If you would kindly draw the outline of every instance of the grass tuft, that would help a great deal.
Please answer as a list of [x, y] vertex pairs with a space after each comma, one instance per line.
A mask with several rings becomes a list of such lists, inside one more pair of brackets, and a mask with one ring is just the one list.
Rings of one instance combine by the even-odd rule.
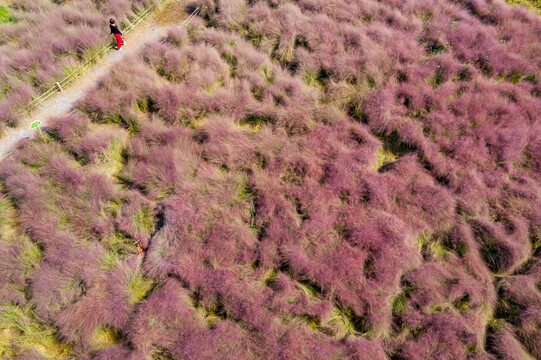
[[0, 358], [15, 358], [15, 355], [25, 351], [32, 351], [41, 354], [46, 358], [53, 359], [66, 359], [71, 351], [70, 346], [59, 342], [56, 337], [56, 330], [35, 318], [31, 308], [27, 308], [16, 305], [4, 305], [0, 307]]
[[6, 6], [0, 5], [0, 24], [14, 21], [14, 20], [9, 10]]

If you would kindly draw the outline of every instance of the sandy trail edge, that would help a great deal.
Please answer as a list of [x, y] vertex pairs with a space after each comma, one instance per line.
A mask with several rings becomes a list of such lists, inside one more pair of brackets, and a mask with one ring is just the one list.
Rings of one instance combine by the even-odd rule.
[[5, 134], [0, 140], [0, 160], [9, 155], [16, 144], [22, 139], [35, 137], [39, 132], [30, 125], [35, 121], [41, 121], [40, 127], [46, 127], [49, 117], [66, 115], [73, 109], [77, 101], [83, 97], [87, 91], [98, 85], [100, 80], [124, 57], [139, 51], [145, 43], [157, 40], [165, 35], [168, 29], [174, 26], [182, 26], [182, 22], [189, 16], [181, 9], [186, 5], [177, 0], [166, 0], [150, 15], [137, 26], [125, 37], [126, 45], [120, 51], [112, 49], [93, 66], [81, 74], [65, 88], [40, 104], [34, 111], [24, 118], [16, 128], [8, 128]]

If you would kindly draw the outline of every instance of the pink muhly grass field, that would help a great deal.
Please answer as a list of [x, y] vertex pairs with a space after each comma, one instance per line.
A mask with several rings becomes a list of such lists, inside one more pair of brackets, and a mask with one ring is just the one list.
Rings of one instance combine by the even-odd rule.
[[[541, 145], [539, 73], [541, 20], [527, 11], [498, 2], [398, 1], [195, 1], [191, 6], [201, 6], [201, 14], [188, 27], [173, 28], [162, 42], [147, 43], [140, 53], [127, 58], [78, 104], [76, 114], [53, 119], [42, 136], [21, 142], [11, 156], [0, 163], [0, 252], [8, 261], [0, 267], [0, 309], [16, 310], [52, 344], [42, 357], [105, 359], [484, 359], [540, 357]], [[16, 341], [5, 353], [12, 357], [43, 352], [27, 331], [12, 330]], [[111, 3], [108, 11], [121, 13], [129, 8], [120, 2]], [[15, 329], [15, 323], [0, 317], [0, 329]]]

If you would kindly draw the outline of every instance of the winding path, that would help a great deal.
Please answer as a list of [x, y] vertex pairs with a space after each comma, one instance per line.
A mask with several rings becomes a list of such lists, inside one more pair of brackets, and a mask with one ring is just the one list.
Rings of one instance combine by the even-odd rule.
[[9, 155], [12, 149], [21, 139], [34, 137], [38, 132], [30, 127], [34, 121], [41, 121], [40, 127], [47, 126], [47, 121], [50, 117], [66, 115], [72, 111], [77, 101], [82, 98], [87, 91], [96, 86], [103, 77], [126, 55], [137, 52], [148, 42], [155, 41], [166, 34], [168, 28], [185, 24], [189, 17], [183, 10], [180, 2], [176, 0], [169, 0], [164, 2], [156, 11], [143, 21], [126, 36], [126, 45], [120, 50], [111, 50], [92, 67], [78, 76], [70, 85], [43, 102], [19, 123], [16, 128], [9, 128], [0, 140], [0, 160]]

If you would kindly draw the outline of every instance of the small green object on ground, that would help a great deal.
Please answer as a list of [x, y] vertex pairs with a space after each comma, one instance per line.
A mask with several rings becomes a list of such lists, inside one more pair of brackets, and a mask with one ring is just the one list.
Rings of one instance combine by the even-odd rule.
[[40, 127], [39, 129], [39, 125], [42, 123], [39, 121], [35, 121], [31, 124], [31, 128], [35, 128], [39, 131], [41, 132]]

